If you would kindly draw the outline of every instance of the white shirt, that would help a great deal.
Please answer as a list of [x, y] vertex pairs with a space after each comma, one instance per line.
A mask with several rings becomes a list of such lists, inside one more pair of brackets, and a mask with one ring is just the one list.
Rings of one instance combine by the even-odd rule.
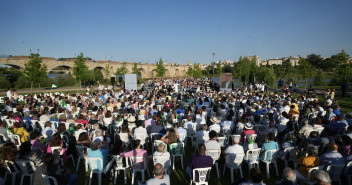
[[225, 153], [228, 154], [243, 154], [244, 152], [243, 146], [242, 146], [238, 144], [233, 144], [235, 145], [229, 146], [230, 147], [226, 148]]
[[9, 89], [9, 91], [7, 91], [7, 96], [11, 101], [12, 99], [12, 93]]
[[[181, 127], [177, 128], [178, 131], [180, 136], [179, 140], [182, 142], [184, 141], [184, 140], [187, 136], [187, 130]], [[181, 138], [182, 134], [184, 136], [185, 137]]]
[[134, 131], [134, 135], [137, 134], [144, 134], [145, 138], [146, 137], [148, 136], [147, 131], [146, 129], [140, 126], [140, 127], [135, 128]]
[[196, 133], [196, 138], [198, 142], [197, 144], [198, 144], [204, 143], [209, 140], [209, 132], [207, 131], [201, 130]]
[[206, 148], [206, 150], [220, 150], [221, 148], [221, 147], [220, 143], [215, 140], [209, 140], [204, 143]]

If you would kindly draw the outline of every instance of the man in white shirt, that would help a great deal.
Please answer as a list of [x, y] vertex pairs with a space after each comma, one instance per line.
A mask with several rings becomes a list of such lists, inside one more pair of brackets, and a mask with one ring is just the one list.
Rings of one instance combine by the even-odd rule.
[[[138, 137], [138, 139], [145, 141], [145, 138], [148, 136], [147, 131], [143, 126], [143, 122], [142, 120], [138, 120], [136, 123], [136, 129], [135, 127], [134, 132], [133, 134], [135, 139], [137, 134], [140, 135], [144, 135], [144, 138], [142, 138]], [[144, 143], [143, 141], [142, 143]]]
[[197, 125], [197, 124], [193, 122], [192, 121], [190, 114], [187, 119], [187, 121], [184, 125], [185, 130], [186, 129], [190, 129], [191, 127], [195, 132]]
[[233, 140], [234, 145], [233, 143], [233, 145], [226, 148], [225, 152], [227, 155], [230, 154], [243, 154], [244, 152], [243, 146], [239, 145], [240, 141], [240, 137], [234, 137]]
[[48, 111], [46, 109], [42, 112], [44, 113], [40, 116], [39, 120], [42, 121], [50, 121], [50, 117], [48, 115]]
[[204, 143], [206, 147], [206, 150], [220, 150], [221, 148], [221, 146], [219, 142], [217, 142], [217, 133], [214, 131], [210, 131], [209, 134], [209, 140]]
[[207, 125], [203, 125], [201, 126], [201, 130], [199, 130], [196, 134], [197, 145], [204, 143], [209, 140], [209, 132], [207, 130]]
[[12, 100], [12, 89], [10, 87], [7, 92], [7, 97], [10, 99], [8, 100]]
[[170, 179], [168, 175], [164, 175], [164, 171], [163, 166], [159, 163], [157, 163], [154, 167], [153, 173], [155, 174], [155, 177], [150, 179], [146, 182], [146, 185], [154, 185], [159, 184], [166, 185], [170, 185]]
[[182, 122], [180, 122], [177, 129], [180, 136], [179, 139], [182, 143], [187, 136], [187, 130], [182, 127], [184, 127], [184, 123]]

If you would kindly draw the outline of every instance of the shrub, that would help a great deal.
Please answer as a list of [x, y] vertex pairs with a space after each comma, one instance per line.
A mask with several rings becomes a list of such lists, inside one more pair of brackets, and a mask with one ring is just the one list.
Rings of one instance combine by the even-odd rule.
[[11, 83], [5, 78], [4, 77], [0, 77], [0, 85], [1, 89], [6, 89], [6, 90], [11, 87]]
[[55, 80], [55, 83], [58, 87], [73, 86], [75, 85], [75, 80], [73, 76], [71, 75], [58, 75], [57, 77], [56, 75], [54, 82]]

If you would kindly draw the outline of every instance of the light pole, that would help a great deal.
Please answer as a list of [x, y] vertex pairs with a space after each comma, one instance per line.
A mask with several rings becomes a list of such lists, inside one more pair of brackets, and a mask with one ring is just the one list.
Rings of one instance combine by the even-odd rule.
[[212, 53], [213, 59], [212, 65], [213, 67], [213, 77], [214, 75], [214, 68], [215, 62], [214, 61], [215, 53]]

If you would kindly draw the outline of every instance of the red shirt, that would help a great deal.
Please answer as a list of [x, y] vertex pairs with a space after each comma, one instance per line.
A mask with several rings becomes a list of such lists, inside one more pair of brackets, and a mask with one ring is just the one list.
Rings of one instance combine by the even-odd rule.
[[255, 131], [253, 130], [244, 130], [241, 135], [241, 141], [243, 144], [245, 136], [249, 134], [255, 134]]
[[76, 121], [78, 122], [76, 123], [80, 123], [84, 125], [88, 124], [88, 120], [80, 119]]

